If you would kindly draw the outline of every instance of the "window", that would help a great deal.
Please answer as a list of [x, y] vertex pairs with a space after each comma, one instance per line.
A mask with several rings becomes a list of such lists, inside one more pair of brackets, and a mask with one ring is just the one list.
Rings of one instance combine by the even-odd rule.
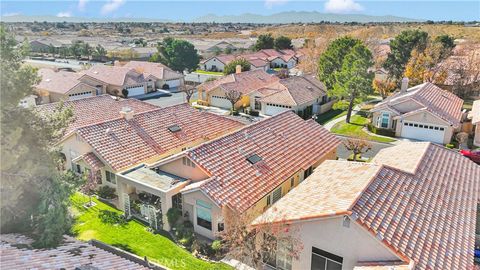
[[380, 121], [380, 127], [383, 128], [388, 128], [389, 125], [389, 121], [390, 117], [389, 113], [382, 113]]
[[294, 178], [293, 176], [290, 180], [290, 188], [291, 190], [294, 186]]
[[224, 231], [224, 223], [222, 222], [223, 223], [218, 223], [217, 226], [217, 231], [219, 232]]
[[310, 175], [311, 175], [313, 171], [313, 167], [311, 165], [304, 173], [304, 179], [305, 179]]
[[83, 173], [82, 172], [81, 166], [79, 164], [73, 163], [72, 162], [72, 167], [73, 171], [79, 174]]
[[250, 156], [246, 159], [252, 164], [254, 164], [262, 160], [261, 157], [256, 154], [254, 154]]
[[182, 194], [180, 193], [178, 193], [172, 196], [172, 207], [178, 209], [182, 211]]
[[106, 181], [113, 184], [116, 184], [116, 176], [115, 174], [111, 172], [106, 170], [105, 173], [106, 177]]
[[267, 205], [268, 207], [271, 203], [271, 198], [270, 193], [267, 197]]
[[341, 270], [342, 268], [343, 258], [339, 256], [333, 254], [317, 248], [316, 247], [312, 247], [312, 249], [311, 270]]
[[274, 191], [272, 195], [272, 200], [273, 202], [271, 203], [274, 203], [280, 199], [282, 195], [282, 188], [280, 187], [275, 190]]
[[180, 126], [175, 124], [175, 125], [170, 126], [169, 125], [168, 130], [173, 133], [181, 131], [181, 130]]
[[211, 205], [201, 200], [196, 200], [196, 205], [197, 225], [198, 225], [206, 229], [211, 230], [212, 230], [211, 208]]
[[195, 168], [195, 163], [188, 158], [187, 157], [183, 157], [182, 160], [183, 165], [188, 166], [194, 168]]

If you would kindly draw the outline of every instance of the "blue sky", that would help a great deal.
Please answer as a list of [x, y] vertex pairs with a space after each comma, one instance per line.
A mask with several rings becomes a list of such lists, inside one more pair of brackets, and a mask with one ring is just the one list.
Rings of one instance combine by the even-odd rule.
[[266, 15], [284, 11], [316, 11], [330, 13], [355, 13], [373, 15], [392, 15], [417, 19], [446, 20], [480, 20], [480, 1], [476, 0], [458, 1], [433, 0], [427, 1], [413, 1], [373, 0], [369, 1], [355, 0], [325, 0], [321, 1], [271, 0], [254, 0], [234, 1], [230, 0], [218, 1], [185, 0], [167, 1], [109, 0], [79, 0], [63, 1], [55, 0], [47, 1], [33, 0], [2, 1], [0, 3], [0, 12], [1, 16], [18, 15], [49, 15], [63, 17], [91, 17], [95, 18], [104, 17], [137, 17], [174, 20], [179, 21], [189, 21], [197, 17], [211, 13], [219, 15], [237, 15], [245, 13], [250, 13]]

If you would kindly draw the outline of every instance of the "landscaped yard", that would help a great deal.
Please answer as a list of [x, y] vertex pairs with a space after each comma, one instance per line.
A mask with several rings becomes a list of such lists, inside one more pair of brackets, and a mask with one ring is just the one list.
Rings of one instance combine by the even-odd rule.
[[196, 73], [210, 75], [219, 75], [223, 76], [224, 74], [222, 72], [206, 71], [198, 69], [193, 73]]
[[396, 141], [393, 139], [378, 136], [374, 136], [370, 135], [361, 129], [367, 125], [369, 120], [365, 117], [358, 115], [352, 115], [351, 119], [351, 123], [349, 124], [345, 122], [340, 122], [334, 125], [330, 132], [342, 135], [353, 137], [363, 137], [369, 140], [381, 142], [385, 142], [386, 143]]
[[323, 125], [330, 121], [338, 118], [342, 116], [346, 115], [347, 111], [343, 110], [338, 110], [340, 109], [334, 110], [333, 109], [317, 116], [317, 122], [322, 125]]
[[201, 260], [195, 257], [190, 253], [177, 245], [167, 237], [159, 234], [154, 234], [148, 231], [146, 226], [134, 220], [128, 222], [123, 225], [117, 224], [105, 223], [99, 216], [103, 210], [119, 213], [121, 212], [106, 204], [94, 199], [96, 206], [86, 209], [82, 206], [88, 201], [88, 197], [78, 193], [72, 197], [73, 209], [76, 219], [73, 230], [77, 238], [84, 241], [95, 239], [117, 247], [142, 257], [147, 256], [149, 261], [156, 262], [171, 269], [200, 269], [216, 269], [220, 270], [225, 269], [233, 269], [229, 266], [222, 263], [212, 263]]

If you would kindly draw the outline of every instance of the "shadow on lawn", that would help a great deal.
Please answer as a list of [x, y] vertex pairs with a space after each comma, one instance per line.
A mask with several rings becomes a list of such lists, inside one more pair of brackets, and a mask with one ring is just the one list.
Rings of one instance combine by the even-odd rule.
[[129, 246], [128, 244], [120, 243], [112, 243], [114, 244], [110, 244], [113, 246], [123, 250], [127, 252], [133, 253], [133, 251]]

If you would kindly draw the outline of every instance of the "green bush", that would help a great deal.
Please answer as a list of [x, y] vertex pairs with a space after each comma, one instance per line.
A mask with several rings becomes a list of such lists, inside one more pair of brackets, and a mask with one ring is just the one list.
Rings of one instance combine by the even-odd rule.
[[222, 244], [220, 240], [216, 240], [212, 242], [211, 247], [211, 248], [215, 254], [217, 254], [221, 251], [222, 247]]
[[456, 146], [453, 144], [448, 144], [447, 143], [446, 148], [451, 149], [452, 149]]
[[260, 111], [250, 110], [249, 114], [252, 116], [259, 116], [259, 112]]
[[98, 192], [97, 190], [97, 194], [100, 198], [107, 199], [113, 199], [115, 196], [115, 189], [109, 186], [105, 186], [107, 185], [99, 187]]
[[124, 216], [120, 215], [120, 214], [113, 211], [105, 210], [101, 210], [98, 216], [99, 216], [99, 218], [103, 223], [110, 224], [114, 224], [125, 225], [127, 222]]
[[175, 227], [176, 224], [179, 219], [182, 215], [182, 211], [177, 208], [170, 208], [167, 212], [167, 219], [169, 224], [171, 228]]
[[239, 112], [237, 110], [233, 110], [232, 113], [232, 115], [237, 116], [239, 115]]
[[368, 130], [373, 133], [380, 135], [392, 137], [395, 137], [395, 132], [391, 130], [382, 128], [379, 128], [370, 123], [367, 126]]
[[192, 234], [193, 235], [189, 235], [184, 237], [179, 240], [179, 243], [186, 247], [190, 249], [194, 241], [194, 235]]

